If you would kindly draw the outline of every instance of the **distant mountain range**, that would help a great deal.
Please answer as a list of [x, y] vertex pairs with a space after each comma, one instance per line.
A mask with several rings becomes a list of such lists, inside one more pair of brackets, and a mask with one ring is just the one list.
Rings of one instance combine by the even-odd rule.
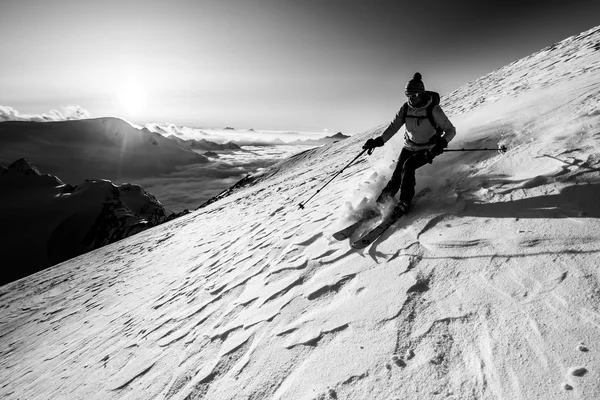
[[0, 232], [0, 257], [4, 266], [0, 272], [0, 285], [28, 275], [89, 251], [96, 249], [188, 213], [188, 210], [176, 214], [169, 211], [153, 196], [137, 185], [127, 184], [116, 185], [107, 180], [87, 180], [76, 186], [66, 184], [55, 176], [41, 174], [37, 167], [25, 159], [20, 159], [6, 167], [0, 166], [0, 224], [3, 228]]
[[287, 144], [300, 145], [322, 145], [327, 144], [334, 143], [341, 140], [344, 140], [350, 137], [350, 136], [345, 135], [340, 132], [332, 136], [327, 136], [319, 139], [305, 140], [297, 140], [293, 142]]
[[350, 137], [339, 132], [332, 136], [328, 136], [317, 139], [297, 140], [290, 142], [285, 142], [278, 138], [272, 141], [256, 140], [238, 140], [232, 141], [241, 146], [267, 146], [290, 145], [313, 145], [318, 146], [337, 142], [337, 141], [346, 139]]
[[[318, 146], [333, 143], [337, 141], [346, 139], [350, 137], [339, 132], [332, 136], [328, 136], [318, 139], [296, 140], [292, 142], [285, 142], [279, 138], [272, 140], [248, 139], [242, 139], [234, 140], [221, 144], [203, 139], [196, 140], [192, 139], [185, 140], [174, 135], [167, 136], [167, 138], [173, 141], [182, 147], [186, 149], [214, 151], [217, 150], [241, 150], [241, 146], [254, 146], [261, 147], [287, 145], [313, 145]], [[234, 128], [224, 128], [230, 130]], [[255, 132], [251, 128], [249, 131]]]
[[241, 150], [241, 147], [237, 144], [233, 142], [229, 142], [220, 144], [210, 141], [203, 139], [196, 140], [192, 139], [185, 140], [178, 137], [174, 135], [170, 135], [166, 137], [173, 141], [183, 148], [193, 150], [204, 150], [208, 151], [223, 150]]

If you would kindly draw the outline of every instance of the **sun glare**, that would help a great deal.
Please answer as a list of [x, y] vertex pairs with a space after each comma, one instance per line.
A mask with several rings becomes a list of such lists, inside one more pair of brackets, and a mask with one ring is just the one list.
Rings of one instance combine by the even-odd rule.
[[121, 109], [130, 117], [140, 116], [145, 111], [147, 103], [147, 95], [146, 91], [141, 83], [131, 79], [129, 79], [120, 86], [118, 90], [119, 90], [118, 98]]

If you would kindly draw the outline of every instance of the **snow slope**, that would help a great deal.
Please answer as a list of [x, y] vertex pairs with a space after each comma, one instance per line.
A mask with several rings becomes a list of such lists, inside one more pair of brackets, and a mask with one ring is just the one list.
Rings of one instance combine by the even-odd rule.
[[[335, 242], [330, 234], [354, 219], [384, 185], [399, 149], [401, 133], [372, 155], [359, 160], [299, 210], [298, 206], [359, 153], [363, 141], [379, 133], [385, 125], [332, 145], [306, 151], [272, 167], [246, 187], [194, 213], [0, 288], [0, 394], [7, 398], [132, 399], [528, 399], [600, 399], [600, 275], [597, 268], [600, 249], [600, 116], [597, 110], [600, 93], [600, 28], [595, 29], [506, 67], [449, 95], [444, 102], [459, 134], [451, 147], [508, 145], [508, 153], [481, 152], [444, 154], [418, 171], [418, 196], [413, 211], [364, 251], [353, 251], [347, 242]], [[514, 91], [515, 82], [528, 85]]]

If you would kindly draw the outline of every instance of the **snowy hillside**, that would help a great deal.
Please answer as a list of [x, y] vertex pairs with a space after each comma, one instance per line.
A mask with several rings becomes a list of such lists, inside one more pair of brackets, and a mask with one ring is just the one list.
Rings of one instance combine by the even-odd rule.
[[599, 27], [485, 76], [447, 96], [442, 102], [458, 132], [450, 148], [508, 146], [506, 155], [493, 152], [445, 153], [417, 172], [417, 197], [413, 211], [362, 252], [331, 238], [332, 232], [349, 223], [377, 195], [391, 173], [401, 145], [401, 132], [370, 157], [362, 157], [301, 209], [297, 207], [359, 153], [365, 140], [378, 134], [386, 125], [334, 144], [307, 151], [275, 165], [233, 194], [193, 213], [0, 288], [0, 393], [4, 398], [139, 399], [600, 399], [600, 275], [598, 268], [600, 245], [600, 53]]

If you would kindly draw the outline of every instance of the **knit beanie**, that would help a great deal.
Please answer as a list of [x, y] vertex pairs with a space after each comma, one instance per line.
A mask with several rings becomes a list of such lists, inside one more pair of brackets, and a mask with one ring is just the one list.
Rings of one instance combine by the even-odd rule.
[[405, 93], [408, 94], [420, 93], [425, 91], [425, 87], [423, 82], [422, 81], [422, 76], [419, 72], [415, 73], [412, 79], [407, 82], [405, 89]]

